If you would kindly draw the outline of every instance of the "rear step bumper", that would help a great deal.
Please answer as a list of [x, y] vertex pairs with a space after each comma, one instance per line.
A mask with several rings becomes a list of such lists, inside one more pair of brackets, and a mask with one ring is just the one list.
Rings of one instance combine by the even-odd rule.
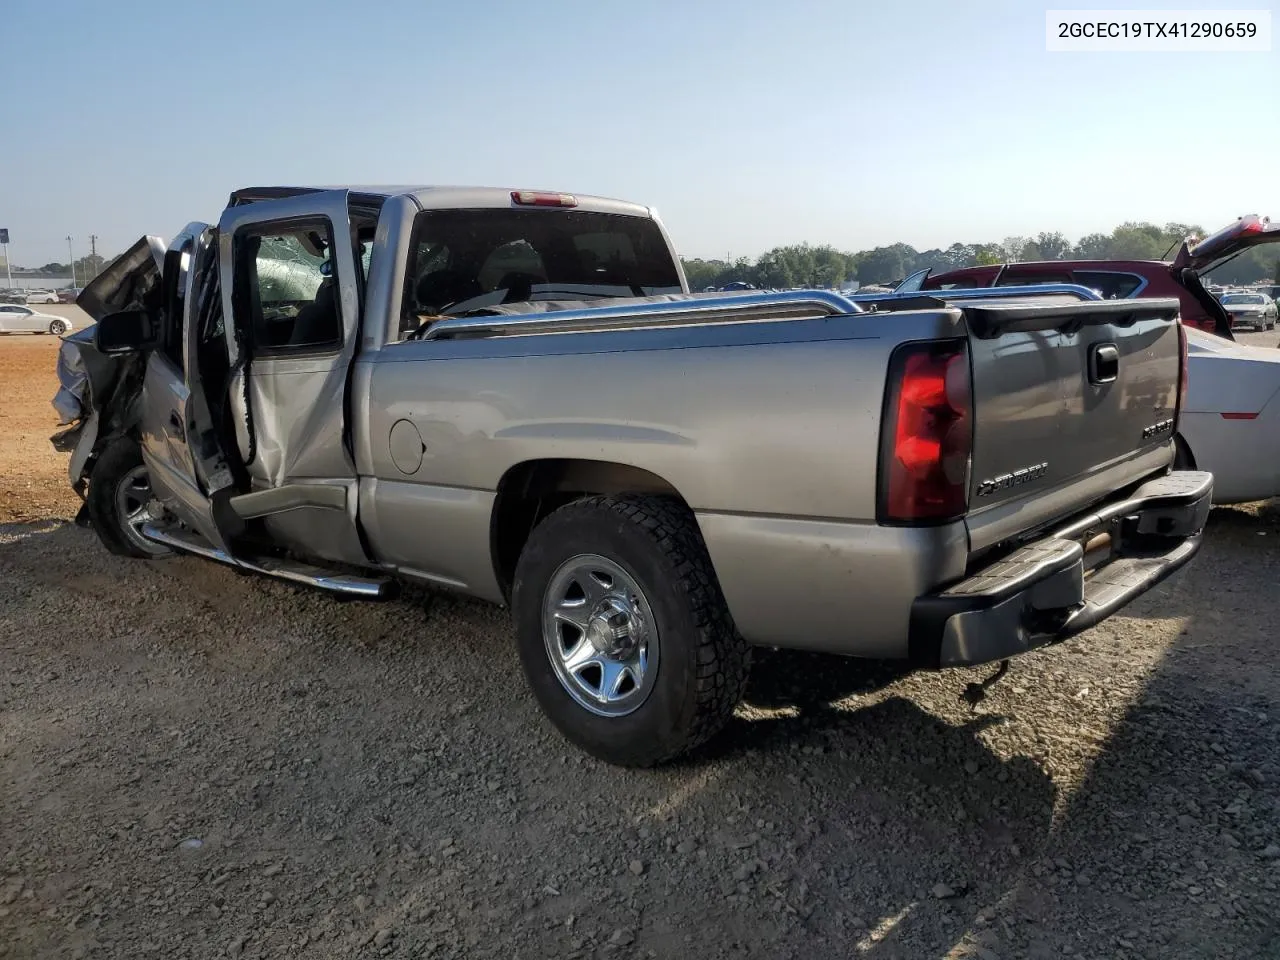
[[[909, 643], [912, 662], [930, 668], [973, 665], [1000, 660], [1067, 639], [1098, 623], [1187, 563], [1199, 549], [1212, 498], [1213, 476], [1208, 472], [1178, 471], [1145, 483], [1126, 499], [1102, 506], [940, 592], [918, 598], [912, 606]], [[1085, 546], [1110, 548], [1107, 560], [1088, 568]]]

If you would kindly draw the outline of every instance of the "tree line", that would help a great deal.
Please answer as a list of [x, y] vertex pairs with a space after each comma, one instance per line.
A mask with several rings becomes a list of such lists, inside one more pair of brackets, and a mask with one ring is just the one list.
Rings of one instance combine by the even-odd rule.
[[[955, 243], [947, 248], [919, 251], [904, 242], [853, 253], [841, 251], [831, 246], [803, 244], [773, 248], [753, 261], [745, 257], [732, 261], [681, 258], [691, 290], [696, 291], [740, 281], [762, 288], [784, 289], [797, 286], [837, 288], [856, 279], [862, 286], [890, 283], [927, 267], [935, 273], [976, 265], [1049, 260], [1171, 260], [1186, 237], [1204, 238], [1208, 233], [1199, 225], [1174, 223], [1125, 222], [1108, 234], [1092, 233], [1072, 243], [1061, 232], [1043, 232], [1033, 237], [1011, 236], [998, 243]], [[1210, 280], [1228, 285], [1280, 281], [1280, 256], [1272, 244], [1251, 249], [1211, 272]]]
[[[79, 258], [74, 261], [74, 271], [78, 279], [88, 277], [96, 277], [108, 265], [114, 261], [115, 257], [106, 258], [100, 255], [90, 254]], [[53, 276], [57, 277], [70, 276], [73, 269], [73, 265], [59, 262], [49, 262], [37, 268], [14, 268], [15, 272], [25, 276]]]

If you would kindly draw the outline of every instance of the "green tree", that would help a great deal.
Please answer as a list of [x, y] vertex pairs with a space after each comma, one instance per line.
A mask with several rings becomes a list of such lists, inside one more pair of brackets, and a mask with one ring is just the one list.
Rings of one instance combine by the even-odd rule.
[[878, 247], [857, 255], [857, 276], [863, 280], [865, 284], [880, 284], [903, 278], [909, 272], [908, 267], [914, 263], [915, 251], [904, 243], [886, 247]]
[[1111, 241], [1110, 235], [1099, 233], [1093, 233], [1082, 237], [1074, 246], [1071, 251], [1072, 258], [1087, 260], [1108, 259], [1110, 255]]
[[974, 265], [997, 265], [1005, 262], [1002, 247], [997, 244], [980, 244], [975, 247], [974, 258]]
[[1012, 236], [1004, 239], [1000, 245], [1003, 255], [1003, 262], [1017, 262], [1023, 259], [1023, 252], [1029, 242], [1028, 238], [1019, 236]]
[[756, 286], [784, 289], [797, 285], [799, 281], [793, 273], [791, 265], [778, 247], [762, 255], [756, 262], [753, 273]]
[[1112, 234], [1109, 259], [1132, 259], [1153, 260], [1161, 258], [1169, 244], [1160, 228], [1150, 222], [1126, 222], [1115, 228]]
[[940, 267], [947, 270], [963, 268], [975, 264], [976, 249], [973, 244], [954, 243], [940, 254]]
[[717, 280], [725, 270], [726, 266], [722, 261], [707, 261], [699, 258], [687, 259], [682, 258], [681, 261], [690, 290], [700, 291], [709, 286], [717, 285]]
[[1065, 259], [1070, 252], [1071, 244], [1061, 232], [1041, 232], [1035, 237], [1034, 244], [1038, 249], [1039, 255], [1036, 259], [1047, 260], [1058, 260]]

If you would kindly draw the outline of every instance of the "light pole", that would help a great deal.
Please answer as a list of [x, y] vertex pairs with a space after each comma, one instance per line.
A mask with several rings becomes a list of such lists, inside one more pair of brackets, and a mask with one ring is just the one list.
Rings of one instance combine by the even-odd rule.
[[72, 277], [72, 290], [76, 289], [76, 279], [74, 259], [74, 255], [72, 247], [72, 237], [68, 235], [66, 238], [68, 243], [70, 261], [70, 265]]

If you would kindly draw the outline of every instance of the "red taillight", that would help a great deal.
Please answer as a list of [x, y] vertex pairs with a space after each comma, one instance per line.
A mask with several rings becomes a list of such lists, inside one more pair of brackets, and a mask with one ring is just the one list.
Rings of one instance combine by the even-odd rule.
[[529, 206], [577, 207], [577, 199], [571, 195], [551, 192], [531, 191], [511, 191], [511, 199], [515, 204]]
[[912, 344], [899, 349], [893, 357], [881, 465], [881, 518], [891, 522], [941, 521], [961, 516], [966, 512], [972, 441], [972, 393], [967, 351], [963, 342]]

